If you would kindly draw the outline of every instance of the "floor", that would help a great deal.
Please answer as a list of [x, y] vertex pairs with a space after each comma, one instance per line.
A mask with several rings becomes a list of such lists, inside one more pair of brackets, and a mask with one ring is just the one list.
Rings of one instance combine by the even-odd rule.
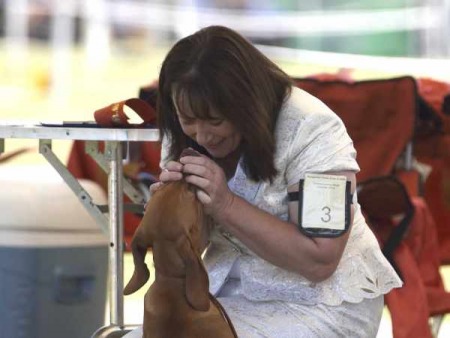
[[[153, 282], [152, 277], [146, 285], [133, 295], [126, 296], [124, 300], [124, 315], [126, 324], [138, 324], [142, 322], [143, 312], [143, 297], [149, 286]], [[392, 325], [389, 312], [385, 306], [377, 338], [392, 338]], [[131, 255], [126, 252], [124, 259], [124, 278], [125, 284], [130, 278], [133, 271], [133, 264]], [[444, 319], [437, 338], [441, 338], [450, 337], [450, 316], [446, 316]], [[450, 290], [450, 266], [441, 267], [441, 273], [443, 277], [446, 288]], [[148, 257], [147, 262], [151, 261], [151, 257]]]

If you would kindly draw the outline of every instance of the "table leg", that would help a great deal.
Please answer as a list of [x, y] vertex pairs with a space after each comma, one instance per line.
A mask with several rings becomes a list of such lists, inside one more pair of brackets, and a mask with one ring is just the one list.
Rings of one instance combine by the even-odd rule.
[[123, 309], [124, 305], [123, 298], [123, 254], [124, 250], [123, 231], [123, 185], [122, 148], [120, 142], [108, 142], [106, 148], [107, 158], [109, 162], [108, 189], [109, 218], [110, 238], [109, 252], [110, 284], [109, 296], [110, 306], [110, 319], [111, 325], [115, 325], [120, 327], [124, 327], [124, 314]]
[[123, 216], [123, 182], [122, 147], [120, 142], [112, 141], [114, 142], [106, 142], [105, 156], [108, 164], [108, 198], [109, 220], [109, 234], [110, 238], [109, 251], [109, 277], [110, 281], [109, 286], [109, 302], [110, 324], [100, 328], [92, 335], [92, 338], [116, 338], [121, 337], [137, 326], [124, 324], [124, 303], [123, 290], [124, 286], [123, 275], [124, 268], [123, 265], [124, 243], [123, 233], [124, 229]]

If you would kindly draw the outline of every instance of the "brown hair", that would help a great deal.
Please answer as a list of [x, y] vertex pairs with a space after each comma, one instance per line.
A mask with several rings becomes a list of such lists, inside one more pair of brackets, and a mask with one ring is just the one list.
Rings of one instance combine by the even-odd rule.
[[236, 32], [228, 28], [220, 26], [210, 26], [178, 41], [167, 54], [160, 71], [157, 108], [160, 137], [169, 137], [171, 144], [169, 151], [169, 159], [177, 159], [184, 148], [192, 145], [192, 140], [183, 133], [177, 116], [173, 99], [178, 107], [185, 106], [200, 119], [209, 119], [213, 109], [235, 126], [242, 136], [242, 149], [244, 170], [255, 181], [272, 179], [277, 172], [274, 163], [275, 142], [274, 131], [277, 118], [285, 97], [290, 93], [292, 82], [289, 76], [265, 56], [247, 40]]

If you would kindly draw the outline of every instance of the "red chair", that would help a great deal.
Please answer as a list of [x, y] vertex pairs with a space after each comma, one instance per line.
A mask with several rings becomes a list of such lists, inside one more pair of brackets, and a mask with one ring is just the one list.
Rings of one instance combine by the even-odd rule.
[[438, 220], [437, 227], [441, 262], [444, 264], [450, 264], [450, 83], [446, 83], [426, 78], [419, 78], [418, 83], [419, 93], [424, 100], [424, 104], [428, 104], [428, 109], [424, 109], [422, 114], [419, 118], [419, 127], [415, 139], [415, 146], [414, 153], [420, 162], [425, 163], [431, 167], [431, 172], [424, 185], [424, 197], [435, 219]]
[[[394, 338], [412, 337], [431, 337], [432, 333], [428, 322], [430, 316], [450, 312], [450, 296], [444, 289], [439, 270], [436, 229], [431, 213], [423, 199], [419, 195], [420, 175], [409, 168], [412, 141], [416, 131], [416, 122], [421, 106], [421, 99], [418, 92], [416, 80], [411, 77], [352, 82], [347, 79], [328, 77], [324, 80], [312, 79], [296, 79], [296, 85], [322, 100], [342, 118], [353, 141], [358, 154], [357, 160], [362, 170], [357, 176], [363, 198], [360, 202], [370, 225], [379, 240], [384, 253], [398, 270], [404, 281], [404, 286], [391, 292], [384, 298], [391, 313]], [[394, 185], [403, 192], [404, 203], [400, 203], [398, 210], [391, 209], [387, 198], [392, 191]], [[376, 181], [382, 193], [378, 192], [381, 199], [377, 201], [374, 191], [363, 192]], [[400, 223], [395, 216], [399, 210], [403, 216]], [[403, 161], [402, 169], [398, 168], [399, 159]], [[375, 209], [371, 205], [377, 202], [385, 202], [379, 203]]]

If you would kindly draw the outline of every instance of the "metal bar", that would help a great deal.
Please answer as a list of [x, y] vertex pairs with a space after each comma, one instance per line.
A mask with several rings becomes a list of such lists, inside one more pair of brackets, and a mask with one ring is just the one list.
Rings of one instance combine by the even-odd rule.
[[[96, 162], [105, 173], [109, 174], [109, 166], [108, 162], [105, 158], [105, 155], [99, 151], [99, 141], [85, 141], [85, 151], [90, 157], [96, 161]], [[123, 191], [134, 203], [139, 204], [145, 204], [146, 200], [142, 193], [138, 190], [125, 178], [123, 180]]]
[[91, 196], [89, 194], [73, 176], [66, 167], [53, 152], [51, 146], [52, 142], [51, 140], [39, 139], [39, 151], [59, 174], [64, 181], [75, 194], [79, 200], [92, 217], [95, 219], [102, 229], [105, 234], [109, 234], [108, 225], [108, 221], [106, 217], [92, 200]]
[[438, 315], [436, 315], [431, 317], [430, 319], [431, 323], [430, 323], [432, 334], [432, 336], [437, 338], [439, 335], [440, 330], [442, 326], [444, 319], [444, 315], [442, 314]]
[[123, 300], [123, 242], [123, 191], [122, 180], [123, 176], [122, 159], [122, 148], [120, 142], [107, 142], [105, 151], [106, 157], [109, 163], [108, 188], [109, 217], [110, 237], [109, 255], [110, 271], [110, 321], [112, 325], [116, 325], [120, 327], [124, 327]]
[[407, 170], [411, 170], [413, 166], [412, 161], [413, 163], [413, 144], [411, 140], [406, 146], [404, 153], [404, 169]]
[[15, 123], [10, 124], [1, 122], [0, 125], [0, 137], [4, 138], [39, 139], [66, 140], [92, 140], [115, 141], [148, 141], [155, 142], [159, 140], [159, 133], [157, 129], [145, 128], [136, 128], [132, 129], [118, 128], [102, 128], [80, 127], [65, 127], [62, 122], [54, 123], [52, 127], [44, 126], [39, 122], [18, 125]]
[[3, 138], [0, 138], [0, 154], [2, 154], [5, 150], [5, 142]]
[[[140, 204], [126, 203], [128, 204], [124, 204], [124, 211], [127, 211], [138, 214], [143, 214], [145, 210], [144, 205]], [[99, 210], [104, 213], [108, 213], [109, 211], [109, 206], [107, 205], [98, 205]]]

